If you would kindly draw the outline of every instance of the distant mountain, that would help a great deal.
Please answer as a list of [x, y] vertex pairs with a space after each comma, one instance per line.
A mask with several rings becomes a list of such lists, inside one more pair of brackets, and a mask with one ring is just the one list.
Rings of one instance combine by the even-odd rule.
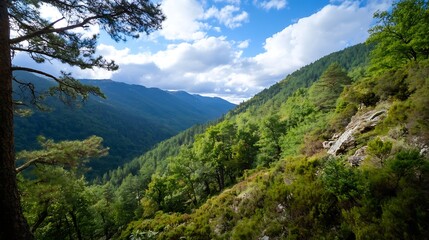
[[[82, 139], [92, 135], [97, 135], [104, 138], [104, 145], [110, 147], [110, 156], [91, 161], [92, 172], [88, 173], [90, 177], [101, 176], [104, 172], [117, 167], [152, 148], [156, 143], [175, 135], [181, 131], [195, 125], [219, 118], [234, 107], [235, 105], [219, 98], [204, 97], [183, 92], [173, 92], [165, 91], [155, 88], [148, 88], [138, 85], [133, 85], [107, 80], [82, 80], [83, 83], [98, 86], [106, 96], [106, 99], [91, 96], [80, 108], [66, 106], [55, 98], [50, 98], [45, 101], [53, 110], [49, 112], [35, 111], [31, 117], [15, 117], [15, 143], [17, 151], [25, 149], [34, 149], [38, 147], [36, 140], [37, 136], [42, 135], [56, 140], [75, 139]], [[24, 72], [19, 72], [14, 75], [20, 79], [33, 82], [37, 89], [45, 89], [53, 84], [50, 80]], [[19, 93], [19, 89], [15, 89], [15, 93]]]

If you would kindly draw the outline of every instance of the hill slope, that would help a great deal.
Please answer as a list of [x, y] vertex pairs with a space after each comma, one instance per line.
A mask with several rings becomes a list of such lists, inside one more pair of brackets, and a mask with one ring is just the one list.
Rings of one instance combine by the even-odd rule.
[[[118, 166], [143, 153], [159, 142], [172, 136], [193, 125], [206, 122], [218, 118], [235, 106], [221, 99], [204, 97], [183, 92], [169, 92], [154, 88], [146, 88], [142, 86], [125, 84], [108, 80], [81, 80], [87, 84], [98, 86], [107, 98], [103, 99], [96, 97], [92, 97], [79, 108], [65, 106], [54, 98], [48, 98], [45, 103], [52, 108], [52, 112], [45, 112], [35, 111], [31, 117], [15, 117], [15, 140], [17, 150], [37, 148], [36, 137], [40, 135], [57, 140], [74, 139], [82, 139], [92, 135], [104, 137], [104, 145], [110, 147], [110, 153], [108, 157], [92, 161], [90, 165], [94, 171], [89, 172], [89, 176], [100, 176], [105, 172]], [[52, 84], [49, 80], [19, 71], [16, 76], [33, 82], [38, 90], [46, 88]]]
[[208, 126], [204, 132], [195, 137], [195, 141], [181, 147], [172, 145], [168, 149], [176, 149], [153, 165], [154, 157], [149, 155], [139, 158], [141, 170], [132, 174], [122, 173], [123, 180], [118, 189], [118, 196], [127, 196], [131, 189], [146, 189], [139, 203], [117, 201], [144, 216], [130, 223], [118, 238], [125, 239], [131, 237], [152, 237], [158, 239], [322, 239], [361, 239], [368, 235], [373, 239], [398, 239], [402, 238], [417, 239], [427, 235], [429, 197], [429, 165], [427, 147], [429, 143], [428, 62], [412, 63], [384, 73], [372, 75], [365, 71], [369, 51], [366, 46], [360, 45], [331, 55], [336, 57], [329, 60], [329, 56], [301, 69], [237, 108], [216, 125]]

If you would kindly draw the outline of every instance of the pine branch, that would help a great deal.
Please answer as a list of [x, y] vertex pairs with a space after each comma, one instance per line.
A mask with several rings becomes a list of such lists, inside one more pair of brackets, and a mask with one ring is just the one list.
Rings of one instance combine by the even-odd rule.
[[37, 162], [39, 162], [46, 156], [41, 156], [37, 157], [33, 159], [29, 160], [20, 166], [15, 169], [16, 173], [20, 173], [21, 172], [32, 165], [33, 164]]
[[25, 71], [34, 73], [46, 76], [47, 77], [51, 78], [56, 81], [59, 82], [61, 82], [61, 80], [54, 76], [48, 73], [38, 70], [30, 68], [24, 67], [19, 67], [15, 66], [10, 69], [13, 71]]
[[10, 44], [16, 44], [33, 38], [44, 34], [55, 33], [65, 32], [65, 31], [81, 27], [83, 27], [91, 21], [97, 19], [102, 18], [102, 16], [94, 16], [84, 19], [82, 22], [64, 27], [60, 28], [52, 28], [53, 25], [58, 22], [64, 19], [64, 18], [59, 19], [55, 21], [41, 29], [35, 31], [26, 35], [19, 37], [11, 39], [9, 40]]

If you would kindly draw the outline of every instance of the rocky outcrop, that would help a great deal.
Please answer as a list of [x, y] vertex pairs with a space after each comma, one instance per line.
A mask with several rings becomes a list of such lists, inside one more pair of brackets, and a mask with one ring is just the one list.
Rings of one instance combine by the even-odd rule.
[[348, 158], [348, 162], [349, 162], [351, 166], [359, 166], [360, 164], [367, 156], [366, 149], [367, 151], [367, 146], [365, 146], [356, 150], [354, 154]]
[[328, 149], [328, 153], [335, 156], [345, 152], [351, 148], [355, 146], [355, 135], [360, 133], [364, 133], [369, 131], [373, 129], [379, 122], [381, 120], [386, 116], [387, 110], [383, 109], [384, 110], [372, 110], [362, 114], [358, 114], [352, 117], [351, 121], [347, 126], [342, 134], [336, 134], [331, 140], [323, 142], [323, 146]]

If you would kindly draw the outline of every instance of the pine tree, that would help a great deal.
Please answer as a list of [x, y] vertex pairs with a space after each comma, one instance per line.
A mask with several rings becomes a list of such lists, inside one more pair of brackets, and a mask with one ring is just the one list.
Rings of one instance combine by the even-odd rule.
[[[56, 59], [66, 64], [86, 69], [97, 67], [113, 71], [119, 67], [112, 61], [107, 61], [100, 56], [94, 56], [98, 36], [86, 37], [81, 33], [71, 30], [82, 29], [87, 29], [90, 25], [97, 24], [104, 30], [116, 41], [124, 41], [129, 37], [137, 38], [140, 32], [148, 33], [161, 27], [161, 23], [165, 18], [161, 11], [160, 6], [152, 3], [148, 0], [121, 0], [117, 1], [95, 0], [80, 1], [72, 0], [44, 0], [40, 1], [26, 0], [0, 0], [0, 162], [0, 206], [1, 218], [0, 239], [33, 239], [32, 235], [22, 213], [16, 179], [13, 125], [13, 113], [23, 102], [18, 99], [12, 100], [12, 81], [29, 89], [31, 93], [35, 93], [34, 86], [23, 79], [13, 79], [13, 71], [22, 70], [43, 75], [56, 81], [58, 85], [49, 90], [47, 94], [57, 95], [64, 101], [85, 98], [90, 94], [102, 95], [98, 88], [82, 85], [69, 74], [64, 72], [59, 78], [43, 71], [22, 66], [12, 66], [12, 57], [18, 53], [27, 53], [34, 60], [39, 63], [52, 59]], [[55, 8], [62, 14], [61, 18], [50, 22], [42, 17], [39, 10], [43, 4]], [[31, 103], [37, 103], [38, 96], [33, 95]], [[62, 22], [62, 27], [58, 26], [58, 22]]]

